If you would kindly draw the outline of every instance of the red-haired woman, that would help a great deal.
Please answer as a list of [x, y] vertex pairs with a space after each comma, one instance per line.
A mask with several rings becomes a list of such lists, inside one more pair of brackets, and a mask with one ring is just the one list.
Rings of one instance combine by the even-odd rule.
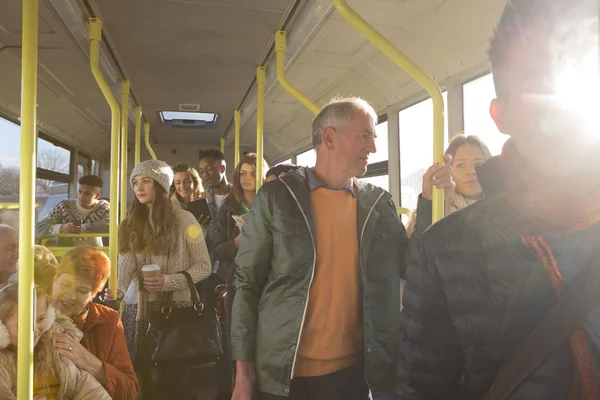
[[103, 252], [89, 246], [78, 246], [67, 252], [61, 259], [52, 291], [52, 300], [54, 307], [70, 318], [83, 333], [83, 339], [79, 342], [69, 334], [65, 333], [57, 336], [56, 345], [60, 354], [70, 359], [79, 368], [88, 372], [102, 384], [112, 398], [126, 400], [138, 398], [138, 382], [126, 345], [123, 327], [118, 312], [108, 307], [94, 303], [92, 299], [102, 290], [110, 272], [110, 261]]

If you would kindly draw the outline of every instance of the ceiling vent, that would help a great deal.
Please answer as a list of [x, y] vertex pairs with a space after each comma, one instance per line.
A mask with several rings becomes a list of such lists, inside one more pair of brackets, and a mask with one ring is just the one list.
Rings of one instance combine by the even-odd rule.
[[186, 112], [199, 112], [200, 110], [200, 104], [180, 104], [179, 107], [179, 111]]
[[162, 111], [160, 114], [163, 125], [175, 127], [204, 128], [213, 129], [216, 125], [218, 114], [214, 113], [192, 112], [168, 111]]

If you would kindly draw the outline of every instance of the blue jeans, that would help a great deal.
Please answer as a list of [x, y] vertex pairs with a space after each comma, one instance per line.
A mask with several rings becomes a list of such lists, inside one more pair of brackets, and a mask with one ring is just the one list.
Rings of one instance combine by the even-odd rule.
[[394, 394], [378, 393], [372, 393], [373, 400], [396, 400], [396, 396]]

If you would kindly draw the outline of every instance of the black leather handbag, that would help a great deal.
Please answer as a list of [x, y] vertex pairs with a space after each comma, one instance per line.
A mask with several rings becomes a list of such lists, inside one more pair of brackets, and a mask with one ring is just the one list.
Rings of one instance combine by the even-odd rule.
[[179, 273], [185, 276], [191, 293], [192, 307], [172, 308], [172, 292], [164, 294], [160, 310], [149, 313], [148, 319], [149, 323], [144, 340], [144, 355], [146, 360], [156, 363], [168, 361], [182, 361], [196, 358], [209, 359], [216, 359], [224, 355], [224, 351], [221, 328], [217, 311], [212, 307], [207, 307], [200, 301], [191, 277], [188, 272], [184, 271]]

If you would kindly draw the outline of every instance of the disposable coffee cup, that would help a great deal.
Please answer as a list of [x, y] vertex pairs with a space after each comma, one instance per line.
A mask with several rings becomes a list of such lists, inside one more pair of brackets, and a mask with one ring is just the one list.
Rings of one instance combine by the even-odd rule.
[[142, 273], [145, 279], [146, 278], [157, 277], [161, 275], [161, 270], [160, 266], [156, 265], [147, 265], [142, 267]]

